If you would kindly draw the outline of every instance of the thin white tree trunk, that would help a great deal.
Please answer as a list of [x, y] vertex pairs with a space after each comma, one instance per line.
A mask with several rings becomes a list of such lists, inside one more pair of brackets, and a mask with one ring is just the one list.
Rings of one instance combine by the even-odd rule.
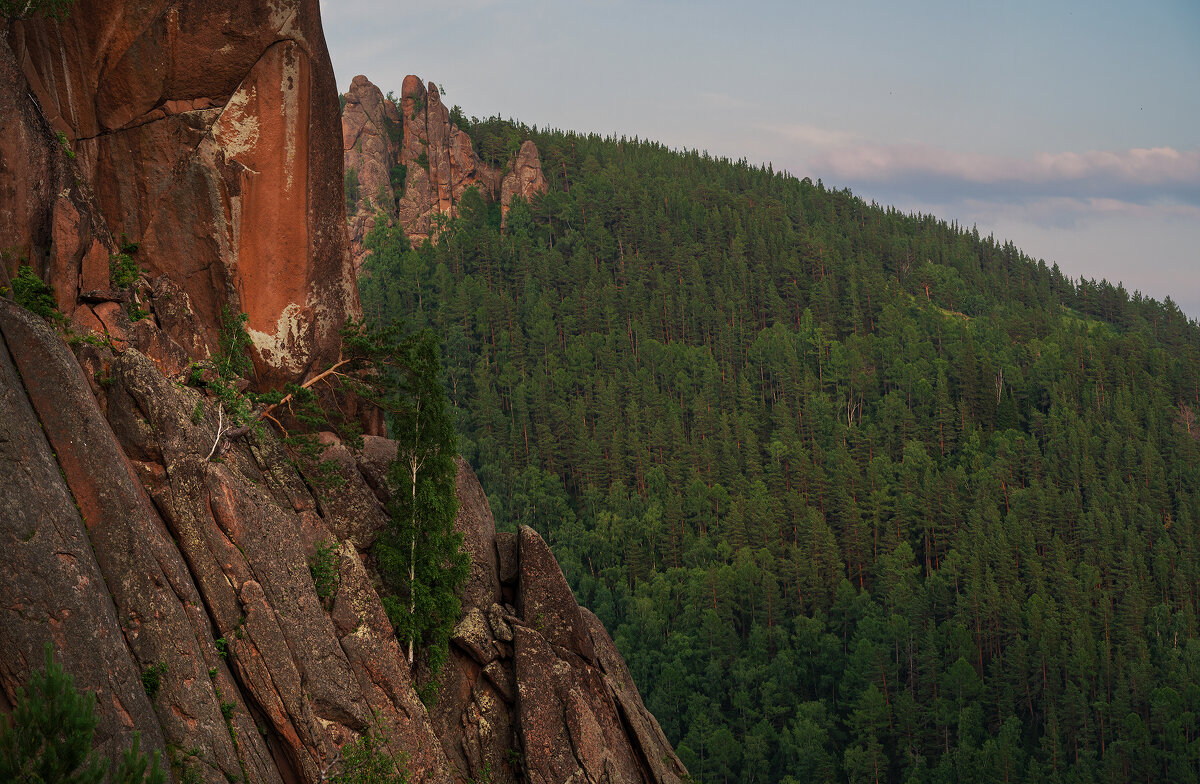
[[410, 667], [414, 660], [414, 634], [411, 627], [412, 619], [415, 614], [415, 594], [414, 590], [415, 574], [415, 549], [417, 534], [417, 514], [416, 489], [417, 475], [423, 461], [423, 457], [419, 457], [420, 447], [419, 435], [420, 427], [421, 398], [418, 394], [416, 402], [416, 415], [414, 419], [414, 435], [412, 451], [410, 457], [411, 484], [412, 502], [411, 511], [409, 585], [410, 599], [409, 603], [410, 619], [410, 627], [407, 654]]

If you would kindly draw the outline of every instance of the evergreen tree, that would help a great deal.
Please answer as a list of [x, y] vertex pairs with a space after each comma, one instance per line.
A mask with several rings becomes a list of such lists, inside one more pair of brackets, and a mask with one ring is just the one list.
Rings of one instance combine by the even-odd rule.
[[[0, 780], [17, 784], [100, 784], [109, 768], [109, 761], [99, 756], [92, 748], [92, 739], [98, 720], [95, 714], [95, 696], [91, 693], [80, 694], [74, 687], [73, 678], [54, 660], [52, 645], [46, 643], [44, 668], [31, 675], [26, 686], [17, 690], [15, 706], [0, 730]], [[159, 766], [157, 751], [148, 759], [139, 750], [140, 739], [135, 732], [132, 748], [124, 752], [119, 760], [113, 780], [119, 784], [165, 784], [165, 775]]]
[[391, 592], [383, 602], [399, 638], [406, 643], [410, 665], [417, 643], [428, 647], [431, 668], [436, 671], [447, 655], [448, 637], [460, 613], [459, 590], [466, 578], [470, 559], [461, 549], [462, 535], [452, 529], [457, 509], [455, 490], [455, 437], [441, 382], [436, 340], [430, 332], [422, 332], [402, 343], [403, 354], [396, 389], [392, 397], [390, 431], [400, 446], [388, 476], [394, 489], [389, 508], [390, 523], [374, 545], [380, 572]]

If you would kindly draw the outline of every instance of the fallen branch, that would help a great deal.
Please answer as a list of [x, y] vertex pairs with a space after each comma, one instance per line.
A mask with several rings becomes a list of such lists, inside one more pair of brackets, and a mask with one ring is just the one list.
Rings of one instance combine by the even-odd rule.
[[223, 434], [223, 406], [218, 403], [218, 423], [217, 434], [209, 453], [205, 460], [207, 462], [211, 460], [219, 445]]
[[264, 418], [269, 420], [274, 423], [285, 437], [288, 436], [288, 432], [279, 420], [264, 411], [260, 416], [260, 418]]
[[[350, 362], [350, 359], [341, 359], [328, 369], [300, 385], [301, 389], [307, 389], [322, 380], [331, 375], [342, 375], [336, 373], [337, 369]], [[258, 414], [258, 419], [266, 418], [270, 413], [280, 406], [290, 402], [293, 397], [293, 393], [289, 393], [277, 402], [270, 405]]]

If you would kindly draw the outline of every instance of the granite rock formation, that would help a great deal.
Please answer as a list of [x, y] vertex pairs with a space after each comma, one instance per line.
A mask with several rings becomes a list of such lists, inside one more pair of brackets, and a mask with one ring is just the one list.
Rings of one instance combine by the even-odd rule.
[[[151, 278], [164, 276], [186, 296], [203, 332], [184, 341], [215, 348], [222, 308], [247, 313], [258, 381], [263, 386], [294, 379], [336, 356], [341, 324], [358, 309], [353, 275], [344, 247], [338, 105], [317, 3], [309, 0], [218, 0], [203, 5], [170, 0], [79, 0], [65, 21], [34, 19], [10, 23], [0, 50], [0, 198], [0, 236], [4, 237], [9, 275], [22, 255], [57, 288], [62, 311], [72, 316], [77, 304], [112, 301], [107, 264], [120, 234], [141, 245], [137, 260]], [[90, 326], [103, 317], [85, 313], [80, 317]], [[71, 150], [70, 160], [54, 154], [64, 145]]]
[[364, 76], [356, 76], [344, 97], [343, 120], [343, 142], [348, 180], [357, 183], [359, 193], [348, 211], [348, 241], [357, 268], [370, 253], [363, 248], [363, 240], [380, 213], [402, 226], [411, 243], [417, 244], [436, 234], [436, 217], [457, 215], [457, 207], [465, 190], [474, 186], [486, 202], [499, 202], [504, 217], [514, 197], [530, 200], [548, 191], [536, 144], [527, 139], [502, 171], [481, 161], [468, 134], [453, 123], [435, 83], [424, 84], [416, 75], [408, 75], [403, 82], [398, 107]]
[[403, 191], [403, 182], [393, 183], [393, 172], [399, 165], [403, 123], [395, 102], [386, 99], [381, 91], [363, 75], [355, 77], [345, 95], [342, 113], [342, 129], [347, 191], [347, 238], [355, 268], [360, 267], [367, 254], [363, 247], [364, 238], [374, 226], [377, 215], [381, 213], [390, 221], [396, 218], [397, 189]]

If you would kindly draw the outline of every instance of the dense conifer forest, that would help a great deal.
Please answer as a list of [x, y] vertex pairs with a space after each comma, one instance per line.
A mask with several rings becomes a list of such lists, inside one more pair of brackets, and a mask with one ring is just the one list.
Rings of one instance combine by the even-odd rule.
[[534, 203], [515, 202], [501, 231], [499, 210], [469, 191], [436, 244], [409, 250], [400, 230], [376, 230], [361, 294], [368, 316], [436, 330], [463, 453], [477, 470], [501, 526], [531, 525], [549, 541], [577, 595], [609, 627], [647, 702], [697, 782], [1197, 782], [1200, 778], [1200, 329], [1171, 303], [1154, 301], [1105, 282], [1069, 280], [1055, 268], [974, 229], [866, 203], [849, 192], [763, 168], [641, 141], [530, 129], [493, 119], [468, 124], [481, 154], [500, 163], [527, 133], [537, 142], [552, 190]]

